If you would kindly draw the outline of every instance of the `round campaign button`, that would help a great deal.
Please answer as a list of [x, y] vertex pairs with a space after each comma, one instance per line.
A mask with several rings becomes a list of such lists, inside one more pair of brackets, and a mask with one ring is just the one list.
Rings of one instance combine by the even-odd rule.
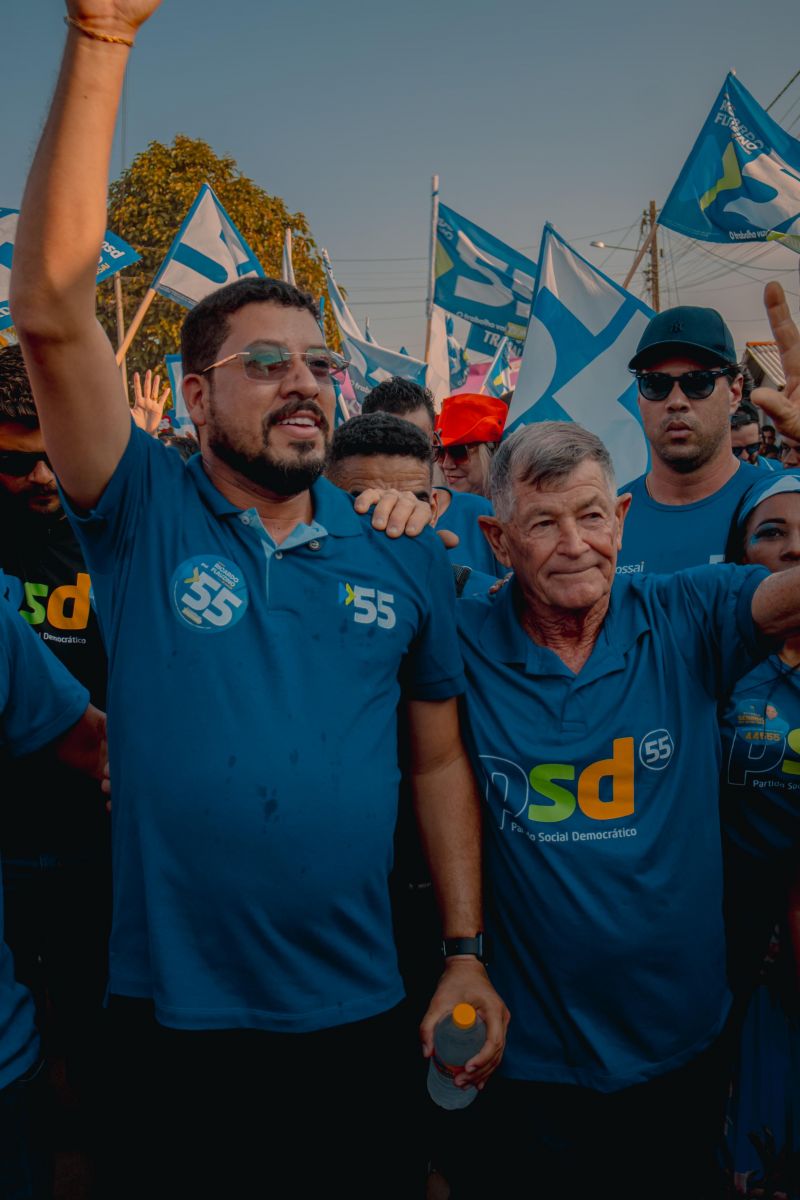
[[171, 584], [171, 590], [174, 612], [182, 625], [199, 632], [219, 632], [231, 628], [240, 620], [247, 608], [249, 599], [242, 571], [234, 562], [212, 554], [206, 554], [187, 559], [174, 572]]

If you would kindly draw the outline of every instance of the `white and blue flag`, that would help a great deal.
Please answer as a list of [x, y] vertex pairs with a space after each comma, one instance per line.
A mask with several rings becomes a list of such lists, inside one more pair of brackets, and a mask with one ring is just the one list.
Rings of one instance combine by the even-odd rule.
[[[0, 331], [13, 324], [8, 302], [13, 254], [19, 211], [14, 209], [0, 208]], [[98, 282], [110, 277], [120, 270], [139, 260], [140, 256], [130, 245], [113, 233], [106, 231], [100, 253], [96, 278]]]
[[187, 428], [194, 433], [194, 427], [185, 404], [182, 391], [183, 371], [181, 354], [174, 354], [165, 356], [171, 390], [172, 406], [170, 413], [170, 420], [173, 427], [180, 432], [184, 432]]
[[208, 184], [203, 184], [151, 285], [159, 293], [190, 309], [220, 287], [245, 277], [264, 277], [264, 271], [255, 256]]
[[579, 256], [549, 224], [544, 228], [532, 314], [520, 368], [505, 427], [506, 434], [524, 425], [545, 420], [575, 421], [599, 436], [611, 454], [619, 483], [626, 483], [646, 471], [650, 453], [638, 413], [636, 382], [626, 367], [653, 312], [650, 308]]
[[523, 341], [531, 310], [531, 301], [537, 268], [534, 262], [440, 202], [438, 209], [435, 256], [435, 278], [434, 303], [448, 312], [480, 326]]
[[790, 136], [769, 116], [734, 75], [729, 74], [659, 217], [659, 223], [690, 238], [722, 243], [778, 241], [800, 253], [800, 141]]
[[470, 362], [465, 349], [456, 339], [454, 331], [454, 322], [452, 317], [446, 316], [446, 332], [450, 389], [451, 393], [463, 386], [467, 379], [469, 372]]
[[511, 390], [512, 369], [511, 362], [510, 339], [504, 337], [500, 342], [496, 354], [487, 371], [482, 392], [498, 399]]
[[356, 398], [360, 402], [378, 384], [395, 376], [410, 380], [426, 387], [427, 364], [404, 354], [385, 348], [366, 338], [357, 324], [333, 277], [331, 264], [327, 253], [324, 249], [322, 254], [328, 285], [328, 296], [342, 338], [342, 351], [350, 363], [349, 376]]

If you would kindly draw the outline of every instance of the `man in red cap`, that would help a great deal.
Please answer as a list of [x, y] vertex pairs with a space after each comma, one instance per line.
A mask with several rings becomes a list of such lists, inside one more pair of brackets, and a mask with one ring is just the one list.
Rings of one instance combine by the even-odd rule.
[[459, 492], [486, 495], [489, 466], [492, 454], [501, 438], [508, 409], [502, 400], [478, 393], [462, 393], [445, 398], [435, 426], [436, 447], [435, 456], [449, 487]]

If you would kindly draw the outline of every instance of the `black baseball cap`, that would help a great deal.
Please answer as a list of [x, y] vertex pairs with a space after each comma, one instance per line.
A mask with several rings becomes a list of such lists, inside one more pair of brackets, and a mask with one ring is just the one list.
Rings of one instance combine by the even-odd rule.
[[731, 332], [719, 312], [715, 309], [695, 306], [677, 306], [655, 314], [645, 329], [639, 342], [635, 356], [630, 360], [629, 368], [634, 371], [644, 366], [655, 357], [655, 350], [661, 354], [689, 349], [701, 351], [704, 357], [715, 360], [724, 365], [736, 364], [737, 356]]

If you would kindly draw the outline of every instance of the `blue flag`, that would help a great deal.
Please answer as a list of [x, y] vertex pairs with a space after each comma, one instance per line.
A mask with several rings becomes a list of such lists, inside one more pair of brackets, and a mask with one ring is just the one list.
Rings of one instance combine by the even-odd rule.
[[[503, 340], [503, 335], [491, 330], [472, 325], [469, 330], [466, 343], [466, 350], [492, 358], [495, 356]], [[510, 340], [510, 357], [515, 358], [521, 358], [525, 341]]]
[[446, 330], [450, 389], [452, 393], [466, 382], [469, 372], [470, 362], [465, 349], [457, 340], [454, 333], [454, 321], [449, 315], [446, 319]]
[[[19, 210], [0, 208], [0, 331], [13, 324], [8, 302], [13, 252], [18, 220]], [[106, 230], [100, 253], [96, 278], [98, 282], [110, 277], [120, 270], [139, 260], [140, 256], [133, 248], [115, 234]]]
[[252, 251], [207, 183], [203, 184], [151, 285], [156, 291], [190, 309], [213, 291], [240, 278], [252, 276], [263, 277], [264, 272]]
[[800, 253], [800, 142], [784, 131], [763, 109], [734, 75], [729, 74], [659, 217], [659, 223], [691, 238], [720, 243], [779, 241]]
[[168, 371], [173, 406], [170, 413], [170, 420], [173, 427], [181, 433], [188, 428], [193, 433], [194, 427], [183, 398], [182, 387], [183, 375], [182, 358], [180, 354], [164, 356]]
[[440, 203], [438, 209], [436, 238], [434, 303], [446, 311], [477, 325], [523, 341], [530, 315], [532, 295], [537, 268], [534, 262], [484, 230]]
[[549, 224], [544, 229], [532, 315], [520, 368], [505, 427], [506, 434], [528, 423], [548, 420], [575, 421], [598, 435], [611, 453], [619, 483], [625, 483], [645, 472], [649, 463], [649, 450], [638, 412], [636, 382], [626, 367], [652, 314], [651, 309], [589, 263], [571, 248]]
[[511, 390], [511, 381], [510, 342], [509, 338], [503, 338], [499, 345], [495, 356], [487, 371], [483, 387], [484, 393], [499, 399]]

